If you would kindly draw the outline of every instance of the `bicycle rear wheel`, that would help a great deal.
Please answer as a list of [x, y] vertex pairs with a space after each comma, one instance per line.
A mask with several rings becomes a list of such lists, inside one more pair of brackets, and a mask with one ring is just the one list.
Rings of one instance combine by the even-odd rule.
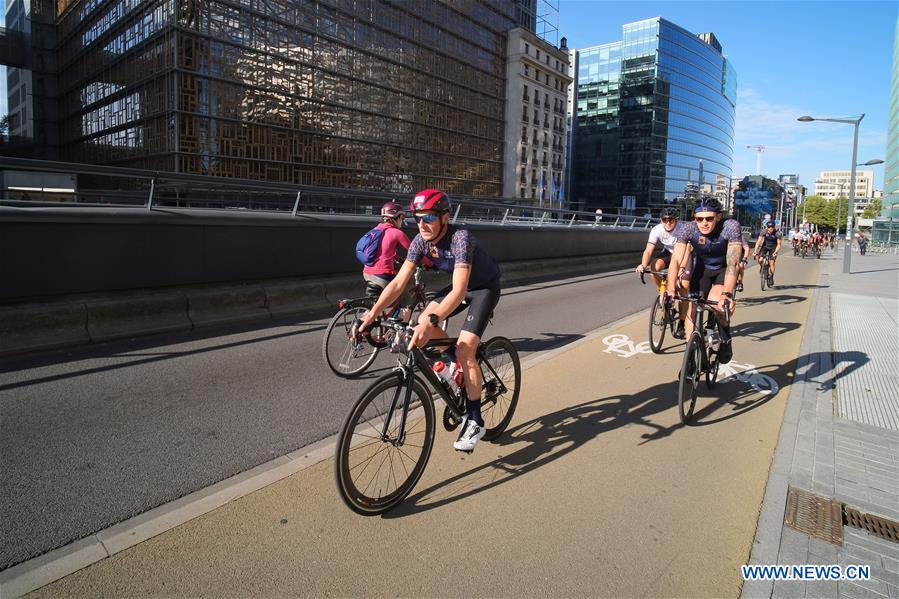
[[695, 330], [691, 336], [685, 351], [680, 374], [678, 392], [678, 406], [680, 419], [683, 424], [687, 424], [694, 413], [698, 385], [702, 368], [702, 346], [703, 342], [700, 334]]
[[[354, 321], [361, 318], [368, 310], [363, 306], [351, 306], [339, 310], [328, 324], [322, 343], [322, 355], [325, 362], [336, 375], [346, 378], [360, 374], [368, 368], [375, 359], [380, 348], [372, 344], [365, 338], [357, 340], [352, 339], [350, 334]], [[378, 323], [371, 328], [370, 334], [376, 337], [383, 337], [383, 331]]]
[[656, 296], [650, 309], [649, 336], [650, 346], [652, 351], [657, 354], [661, 353], [662, 345], [666, 333], [666, 329], [668, 324], [668, 311], [662, 301], [660, 296]]
[[[362, 515], [375, 515], [388, 511], [406, 498], [420, 478], [431, 454], [435, 433], [435, 411], [430, 395], [421, 381], [417, 378], [413, 380], [413, 391], [404, 431], [399, 430], [401, 421], [406, 385], [400, 374], [390, 373], [374, 382], [357, 401], [341, 430], [338, 439], [335, 460], [335, 477], [339, 494], [349, 508]], [[395, 397], [397, 402], [394, 411], [390, 409]], [[387, 435], [383, 439], [386, 421]]]
[[498, 437], [507, 427], [515, 411], [520, 393], [521, 379], [521, 370], [519, 356], [510, 340], [503, 337], [494, 337], [483, 344], [481, 349], [480, 366], [483, 378], [482, 414], [486, 431], [483, 439], [489, 441]]

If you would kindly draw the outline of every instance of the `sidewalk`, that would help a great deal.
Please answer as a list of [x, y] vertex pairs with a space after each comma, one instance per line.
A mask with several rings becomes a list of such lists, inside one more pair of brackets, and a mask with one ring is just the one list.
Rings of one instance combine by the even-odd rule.
[[791, 392], [762, 507], [750, 564], [811, 564], [870, 565], [870, 580], [818, 582], [785, 581], [745, 582], [742, 597], [852, 597], [899, 598], [899, 530], [892, 529], [893, 541], [841, 523], [843, 506], [899, 522], [899, 308], [897, 302], [899, 258], [890, 254], [852, 255], [852, 274], [842, 273], [843, 253], [824, 258], [800, 351], [801, 360]]

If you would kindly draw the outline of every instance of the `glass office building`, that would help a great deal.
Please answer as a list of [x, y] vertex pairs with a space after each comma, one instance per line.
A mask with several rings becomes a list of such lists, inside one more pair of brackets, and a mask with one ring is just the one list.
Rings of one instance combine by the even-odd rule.
[[438, 187], [460, 195], [499, 196], [502, 192], [506, 31], [514, 26], [519, 16], [515, 0], [486, 0], [391, 2], [387, 0], [105, 0], [58, 0], [60, 157], [64, 159], [190, 173], [263, 179], [312, 185], [410, 192], [417, 188]]
[[575, 125], [571, 183], [574, 204], [588, 211], [598, 207], [606, 211], [657, 212], [661, 206], [692, 201], [702, 193], [726, 198], [732, 167], [736, 94], [736, 75], [713, 34], [695, 35], [660, 17], [623, 25], [623, 40], [578, 51], [578, 67], [576, 75]]

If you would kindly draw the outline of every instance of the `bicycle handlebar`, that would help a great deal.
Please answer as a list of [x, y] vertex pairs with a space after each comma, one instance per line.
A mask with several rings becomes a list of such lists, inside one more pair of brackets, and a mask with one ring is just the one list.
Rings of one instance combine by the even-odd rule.
[[659, 271], [645, 270], [639, 273], [640, 277], [641, 283], [645, 285], [646, 283], [644, 277], [646, 273], [660, 276], [665, 277], [667, 276], [668, 272], [667, 270]]
[[[690, 296], [685, 298], [678, 298], [678, 301], [682, 301], [695, 303], [717, 308], [719, 302], [709, 300], [694, 296]], [[729, 325], [730, 319], [730, 300], [725, 299], [725, 311], [724, 309], [725, 322]]]

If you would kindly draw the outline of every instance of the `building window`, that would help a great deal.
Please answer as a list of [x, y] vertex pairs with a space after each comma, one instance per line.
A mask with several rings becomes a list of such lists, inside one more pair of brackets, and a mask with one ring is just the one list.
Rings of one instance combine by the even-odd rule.
[[538, 48], [536, 51], [536, 58], [539, 62], [540, 58], [540, 51]]
[[528, 54], [529, 56], [529, 51], [530, 47], [528, 43], [525, 43], [525, 54]]

